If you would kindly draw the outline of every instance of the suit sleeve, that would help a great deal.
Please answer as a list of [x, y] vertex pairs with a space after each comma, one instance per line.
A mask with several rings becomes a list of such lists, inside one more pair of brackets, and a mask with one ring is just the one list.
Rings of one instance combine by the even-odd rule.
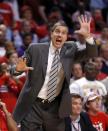
[[94, 40], [94, 44], [92, 44], [86, 43], [86, 48], [83, 50], [79, 50], [81, 51], [76, 50], [75, 55], [75, 61], [80, 62], [82, 62], [94, 57], [98, 56], [98, 49], [96, 43], [95, 45], [95, 41]]
[[24, 53], [23, 58], [26, 58], [27, 62], [27, 65], [30, 66], [32, 58], [32, 53], [31, 55], [32, 51], [33, 45], [30, 45], [26, 51]]

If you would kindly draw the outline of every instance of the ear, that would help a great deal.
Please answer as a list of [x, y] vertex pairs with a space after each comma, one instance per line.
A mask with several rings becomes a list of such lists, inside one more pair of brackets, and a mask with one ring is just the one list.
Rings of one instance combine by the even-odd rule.
[[88, 108], [90, 107], [88, 102], [84, 105]]

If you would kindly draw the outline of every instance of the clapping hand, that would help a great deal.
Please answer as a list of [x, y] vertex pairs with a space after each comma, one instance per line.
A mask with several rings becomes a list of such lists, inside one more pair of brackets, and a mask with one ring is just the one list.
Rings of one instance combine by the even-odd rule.
[[84, 36], [85, 39], [92, 37], [90, 33], [90, 26], [91, 18], [88, 19], [87, 16], [81, 15], [82, 16], [78, 17], [81, 28], [80, 26], [80, 30], [77, 30], [74, 32]]
[[26, 58], [19, 58], [18, 62], [16, 66], [16, 70], [17, 72], [21, 72], [26, 71], [33, 70], [33, 67], [28, 67], [26, 64]]

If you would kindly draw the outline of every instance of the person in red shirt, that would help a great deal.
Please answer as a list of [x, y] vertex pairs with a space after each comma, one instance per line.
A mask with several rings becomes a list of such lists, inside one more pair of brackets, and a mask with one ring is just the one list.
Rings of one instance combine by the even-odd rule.
[[96, 77], [97, 80], [102, 80], [106, 78], [107, 77], [107, 73], [106, 75], [105, 73], [101, 71], [103, 65], [103, 61], [102, 57], [99, 56], [94, 58], [94, 63], [95, 61], [98, 71], [98, 73]]
[[10, 27], [12, 26], [13, 20], [13, 12], [11, 7], [8, 3], [4, 2], [0, 2], [0, 14], [3, 16], [4, 20], [4, 24], [5, 24]]
[[0, 131], [20, 131], [17, 129], [19, 129], [16, 123], [13, 119], [11, 113], [9, 112], [8, 111], [6, 107], [6, 104], [4, 103], [0, 100], [0, 111], [2, 114], [3, 115], [0, 114]]
[[100, 96], [97, 94], [93, 92], [89, 93], [86, 99], [86, 105], [85, 103], [86, 111], [87, 111], [90, 118], [94, 127], [98, 130], [96, 131], [108, 131], [108, 115], [106, 113], [102, 112], [101, 111], [101, 96]]
[[0, 64], [0, 98], [5, 104], [6, 102], [7, 108], [9, 111], [10, 112], [12, 112], [17, 100], [17, 96], [19, 92], [19, 90], [17, 84], [12, 78], [10, 74], [8, 73], [7, 68], [5, 63], [1, 63], [3, 64]]
[[[6, 63], [2, 63], [1, 65], [0, 63], [0, 99], [5, 103], [6, 103], [8, 111], [12, 113], [13, 110], [17, 100], [17, 96], [19, 91], [17, 84], [11, 77], [9, 73], [7, 71], [7, 67]], [[6, 120], [5, 116], [2, 110], [0, 108], [0, 130], [3, 131], [8, 131], [7, 129]]]

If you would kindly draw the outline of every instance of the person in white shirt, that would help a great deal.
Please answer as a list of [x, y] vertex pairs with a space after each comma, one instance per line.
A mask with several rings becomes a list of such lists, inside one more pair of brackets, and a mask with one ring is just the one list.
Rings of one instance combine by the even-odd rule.
[[77, 93], [81, 95], [83, 97], [85, 97], [88, 93], [92, 91], [96, 92], [100, 95], [103, 96], [107, 95], [107, 91], [106, 88], [103, 83], [97, 80], [96, 79], [96, 78], [98, 71], [95, 64], [90, 62], [86, 63], [86, 64], [84, 68], [85, 76], [86, 77], [79, 78], [81, 79], [74, 81], [71, 85], [70, 83], [69, 89], [70, 87], [70, 93]]

